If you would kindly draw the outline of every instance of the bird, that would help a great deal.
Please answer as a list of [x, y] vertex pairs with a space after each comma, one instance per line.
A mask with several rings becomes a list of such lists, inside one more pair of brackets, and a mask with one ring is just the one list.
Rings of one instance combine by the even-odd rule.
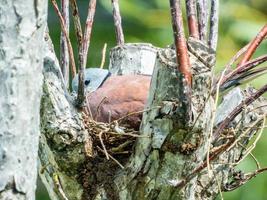
[[[112, 122], [116, 120], [120, 120], [121, 124], [128, 128], [132, 128], [138, 131], [141, 121], [142, 115], [142, 111], [144, 110], [148, 95], [151, 80], [151, 76], [147, 75], [138, 75], [134, 74], [126, 75], [115, 75], [111, 74], [108, 70], [104, 69], [96, 68], [87, 68], [84, 73], [84, 82], [86, 101], [86, 108], [88, 109], [92, 116], [91, 116], [95, 121], [108, 123]], [[78, 76], [76, 75], [72, 82], [72, 88], [75, 94], [78, 90]]]

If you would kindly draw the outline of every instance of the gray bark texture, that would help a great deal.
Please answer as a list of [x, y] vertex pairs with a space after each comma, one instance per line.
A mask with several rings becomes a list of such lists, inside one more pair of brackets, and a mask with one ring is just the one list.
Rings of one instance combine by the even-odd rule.
[[[44, 93], [41, 106], [41, 138], [39, 151], [40, 169], [40, 175], [48, 190], [52, 200], [64, 199], [75, 200], [93, 199], [98, 200], [110, 199], [131, 200], [153, 199], [164, 200], [172, 199], [191, 200], [203, 200], [215, 199], [220, 191], [229, 191], [241, 185], [243, 178], [236, 179], [237, 173], [234, 168], [248, 153], [249, 148], [245, 148], [263, 122], [266, 112], [261, 106], [267, 103], [262, 97], [245, 109], [231, 124], [229, 128], [217, 139], [213, 141], [212, 130], [230, 114], [235, 107], [254, 91], [253, 89], [242, 90], [237, 88], [225, 95], [222, 102], [217, 109], [214, 102], [214, 97], [210, 95], [212, 84], [212, 72], [215, 62], [215, 52], [205, 44], [190, 37], [188, 41], [193, 78], [191, 100], [185, 95], [189, 90], [184, 83], [184, 79], [178, 71], [174, 50], [169, 48], [163, 49], [158, 49], [156, 57], [152, 54], [150, 62], [155, 63], [149, 95], [140, 130], [131, 154], [126, 160], [124, 158], [121, 168], [116, 165], [112, 159], [103, 162], [95, 150], [96, 145], [92, 139], [94, 128], [89, 125], [85, 126], [79, 112], [72, 105], [72, 99], [66, 91], [58, 62], [53, 51], [52, 45], [47, 38], [47, 49], [44, 64]], [[111, 51], [110, 70], [115, 74], [149, 74], [150, 69], [144, 69], [143, 59], [150, 60], [141, 56], [139, 49], [127, 52], [127, 48], [117, 47]], [[210, 162], [209, 166], [201, 168], [206, 159], [208, 152], [212, 153], [230, 141], [235, 141], [224, 152]], [[103, 133], [108, 126], [99, 123], [97, 129]], [[123, 57], [117, 52], [122, 51]], [[189, 111], [193, 114], [188, 115]]]
[[39, 115], [42, 86], [43, 49], [44, 45], [43, 41], [47, 16], [47, 1], [16, 0], [1, 0], [0, 7], [0, 104], [1, 109], [0, 114], [0, 199], [7, 200], [35, 200], [35, 195], [37, 172], [37, 160], [39, 133], [39, 124], [40, 120]]

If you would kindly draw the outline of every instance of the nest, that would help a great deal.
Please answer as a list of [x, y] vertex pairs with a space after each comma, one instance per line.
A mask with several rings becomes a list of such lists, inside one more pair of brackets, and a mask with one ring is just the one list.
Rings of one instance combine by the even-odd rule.
[[121, 121], [117, 120], [113, 121], [110, 123], [98, 122], [93, 119], [85, 113], [83, 113], [83, 120], [86, 128], [92, 139], [94, 151], [95, 156], [108, 159], [106, 160], [111, 160], [115, 162], [122, 168], [124, 168], [122, 163], [124, 163], [129, 157], [132, 152], [133, 146], [137, 137], [141, 137], [138, 131], [135, 130], [119, 123]]

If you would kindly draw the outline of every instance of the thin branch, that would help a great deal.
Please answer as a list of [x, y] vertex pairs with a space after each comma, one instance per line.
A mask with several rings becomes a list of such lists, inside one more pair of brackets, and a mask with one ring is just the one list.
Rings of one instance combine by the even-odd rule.
[[197, 3], [198, 19], [199, 30], [200, 38], [201, 41], [205, 42], [207, 38], [207, 27], [208, 17], [207, 10], [208, 12], [207, 5], [207, 0], [198, 0]]
[[190, 65], [188, 51], [184, 32], [183, 21], [181, 7], [180, 0], [170, 0], [171, 13], [172, 17], [172, 24], [173, 28], [176, 51], [177, 63], [179, 67], [179, 71], [183, 74], [188, 85], [191, 86], [192, 76], [191, 71], [191, 67]]
[[79, 106], [83, 104], [85, 98], [84, 83], [84, 72], [87, 62], [88, 50], [90, 43], [92, 29], [92, 25], [93, 25], [96, 7], [96, 0], [90, 0], [89, 4], [88, 13], [86, 21], [86, 24], [83, 39], [82, 48], [82, 52], [81, 56], [82, 56], [80, 68], [79, 73], [78, 93], [77, 98], [77, 106]]
[[64, 20], [61, 13], [60, 13], [56, 0], [51, 0], [53, 6], [58, 16], [60, 21], [61, 29], [63, 32], [66, 38], [67, 43], [68, 47], [69, 54], [70, 58], [71, 67], [71, 71], [72, 79], [76, 74], [76, 66], [74, 57], [73, 50], [71, 43], [66, 30], [67, 30], [65, 25]]
[[124, 36], [123, 32], [120, 12], [119, 5], [119, 0], [112, 0], [113, 10], [113, 14], [115, 29], [116, 35], [117, 45], [123, 45], [125, 41], [124, 40]]
[[101, 60], [100, 69], [103, 69], [104, 67], [105, 62], [106, 54], [107, 43], [105, 43], [103, 48], [102, 51], [102, 59]]
[[189, 35], [194, 38], [199, 39], [199, 33], [198, 22], [197, 15], [196, 4], [196, 0], [186, 0], [186, 5], [187, 17], [188, 23]]
[[[66, 87], [68, 88], [69, 84], [69, 61], [68, 46], [66, 38], [63, 31], [61, 29], [60, 44], [60, 63], [62, 74], [63, 75]], [[66, 31], [68, 38], [69, 36], [69, 1], [67, 0], [61, 0], [61, 4], [62, 16], [66, 27]]]
[[83, 55], [81, 54], [83, 53], [82, 48], [83, 38], [83, 34], [81, 25], [80, 16], [76, 0], [70, 0], [71, 4], [73, 19], [75, 32], [76, 34], [77, 43], [78, 47], [78, 51], [79, 55], [78, 57], [79, 65], [79, 69], [81, 68], [82, 58]]
[[240, 67], [241, 66], [249, 60], [252, 56], [256, 50], [257, 48], [264, 39], [266, 37], [267, 33], [267, 23], [260, 31], [254, 39], [250, 44], [247, 51], [244, 56], [240, 62], [237, 67]]
[[218, 33], [219, 15], [219, 0], [211, 0], [211, 6], [210, 23], [210, 27], [209, 38], [208, 43], [209, 47], [215, 50], [216, 50], [217, 46], [218, 38]]
[[234, 109], [229, 115], [218, 127], [214, 132], [214, 136], [215, 140], [220, 134], [230, 123], [242, 110], [244, 106], [247, 106], [254, 102], [254, 101], [267, 91], [267, 84], [266, 84], [257, 91], [247, 98]]

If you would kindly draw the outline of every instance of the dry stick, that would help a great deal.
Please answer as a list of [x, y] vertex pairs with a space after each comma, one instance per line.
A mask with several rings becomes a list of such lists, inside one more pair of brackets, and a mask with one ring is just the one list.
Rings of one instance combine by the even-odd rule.
[[124, 37], [121, 21], [122, 21], [121, 18], [119, 6], [119, 0], [112, 0], [113, 11], [113, 15], [115, 28], [116, 35], [117, 45], [123, 45], [125, 41], [124, 42]]
[[185, 35], [184, 33], [183, 22], [181, 7], [180, 0], [170, 0], [171, 13], [172, 17], [172, 23], [174, 35], [175, 44], [176, 48], [176, 54], [177, 64], [179, 67], [179, 71], [183, 74], [188, 85], [191, 86], [192, 76], [191, 71], [191, 67], [190, 65], [188, 52]]
[[244, 178], [239, 179], [237, 180], [239, 184], [238, 185], [236, 181], [234, 185], [234, 186], [230, 188], [228, 187], [229, 188], [224, 188], [224, 191], [232, 191], [245, 184], [250, 180], [253, 178], [254, 178], [259, 174], [263, 173], [263, 172], [267, 171], [267, 166], [266, 168], [262, 168], [250, 173], [244, 174]]
[[199, 39], [199, 33], [198, 22], [197, 15], [196, 4], [196, 0], [186, 0], [186, 5], [187, 17], [188, 23], [189, 35], [194, 38]]
[[104, 67], [106, 55], [107, 43], [105, 43], [103, 48], [102, 51], [102, 59], [101, 60], [100, 69], [103, 69]]
[[[65, 84], [68, 89], [69, 86], [69, 60], [68, 47], [66, 39], [62, 30], [61, 29], [60, 44], [60, 61], [61, 71], [64, 78]], [[61, 0], [61, 4], [62, 16], [66, 27], [66, 31], [69, 38], [69, 0]]]
[[[111, 159], [123, 169], [124, 169], [124, 166], [117, 160], [112, 156], [109, 154], [107, 153], [109, 152], [106, 152]], [[105, 154], [105, 151], [99, 147], [97, 145], [97, 147], [101, 152]]]
[[267, 23], [260, 31], [254, 39], [250, 44], [247, 51], [244, 56], [240, 62], [237, 67], [239, 68], [241, 66], [249, 60], [252, 56], [256, 50], [257, 48], [264, 39], [266, 37], [267, 33]]
[[219, 0], [211, 0], [211, 6], [210, 21], [210, 25], [209, 38], [208, 43], [209, 47], [215, 50], [216, 50], [217, 46], [218, 38], [218, 32], [219, 14]]
[[87, 60], [88, 50], [90, 43], [92, 28], [93, 23], [94, 19], [95, 12], [96, 6], [96, 0], [90, 0], [89, 4], [88, 13], [86, 21], [86, 24], [83, 38], [82, 49], [82, 56], [80, 68], [79, 73], [78, 96], [77, 94], [77, 104], [80, 105], [82, 104], [85, 98], [84, 93], [84, 71], [86, 66]]
[[[223, 129], [227, 127], [232, 120], [241, 112], [243, 107], [246, 106], [247, 106], [253, 102], [263, 94], [267, 91], [267, 84], [266, 84], [256, 92], [246, 99], [230, 113], [230, 117], [226, 118], [216, 130], [214, 135], [219, 135]], [[186, 185], [186, 183], [196, 176], [200, 171], [207, 167], [207, 161], [204, 161], [201, 165], [194, 169], [191, 174], [186, 177], [186, 178], [182, 180], [176, 185], [174, 186], [180, 188]], [[222, 153], [226, 150], [235, 142], [235, 138], [234, 137], [230, 139], [228, 143], [224, 144], [219, 148], [214, 151], [209, 157], [209, 162], [214, 160], [215, 159]]]
[[229, 115], [218, 127], [215, 131], [214, 133], [214, 137], [216, 140], [220, 134], [229, 124], [242, 110], [244, 106], [247, 106], [254, 102], [254, 101], [267, 91], [267, 84], [266, 84], [257, 91], [247, 98], [234, 109]]
[[200, 40], [202, 41], [206, 41], [207, 35], [207, 27], [208, 17], [207, 13], [208, 9], [207, 8], [207, 4], [206, 0], [197, 0], [197, 4], [198, 18], [199, 32], [200, 36]]
[[61, 29], [63, 32], [67, 42], [69, 55], [70, 57], [71, 68], [71, 72], [72, 78], [76, 75], [76, 67], [74, 58], [73, 49], [69, 38], [66, 30], [67, 30], [65, 25], [64, 20], [59, 10], [56, 0], [51, 0], [53, 6], [58, 16], [60, 21]]
[[105, 155], [108, 161], [109, 159], [109, 155], [104, 144], [102, 137], [103, 132], [102, 130], [99, 134], [99, 137], [101, 145], [104, 151]]

